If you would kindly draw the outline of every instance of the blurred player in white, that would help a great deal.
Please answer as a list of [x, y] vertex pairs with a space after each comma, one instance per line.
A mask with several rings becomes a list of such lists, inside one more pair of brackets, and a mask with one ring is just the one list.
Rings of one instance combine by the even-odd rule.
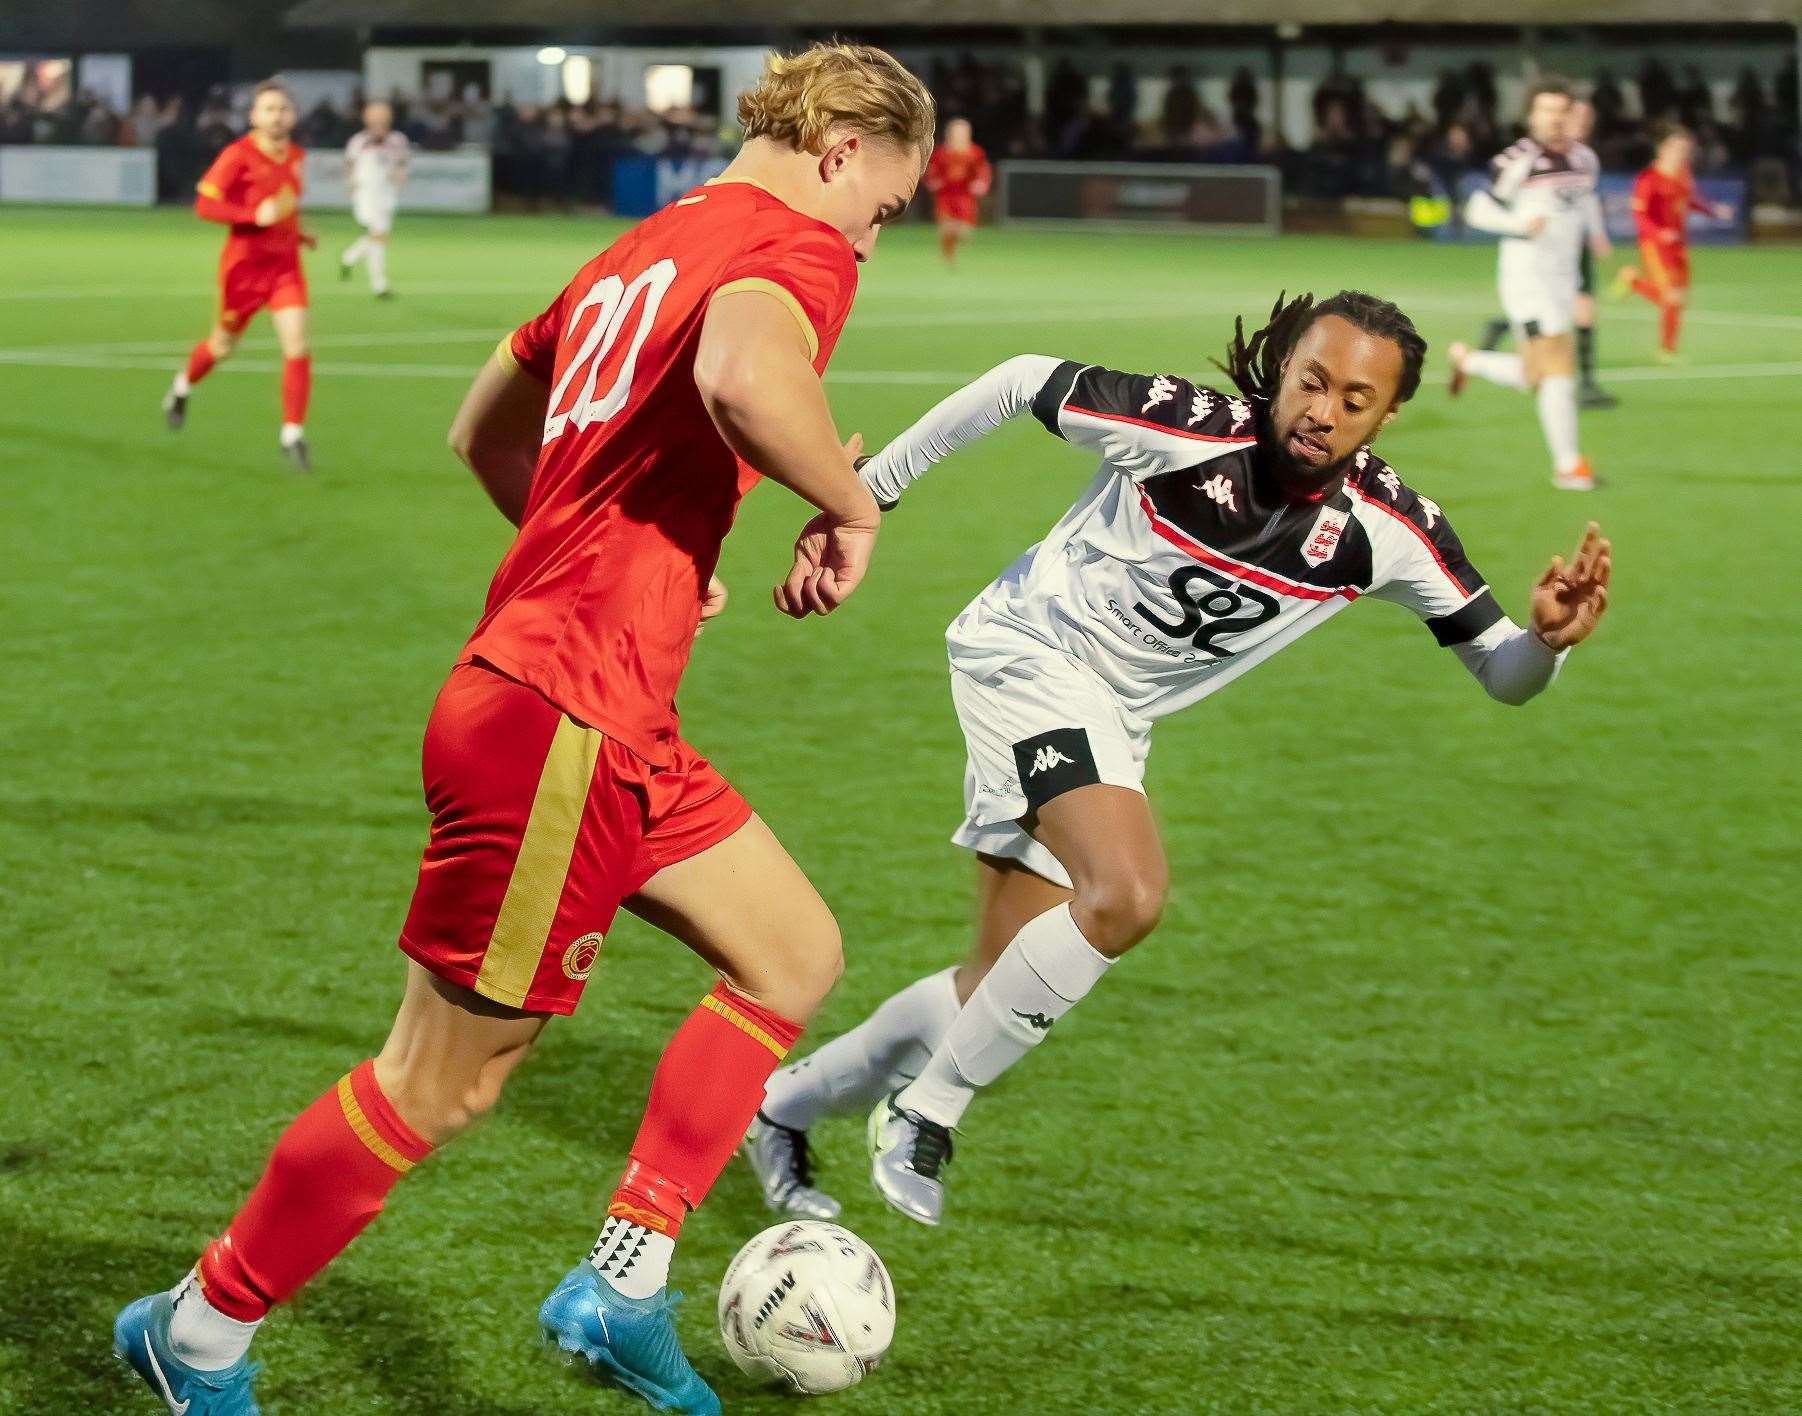
[[1502, 307], [1516, 334], [1519, 354], [1451, 346], [1451, 393], [1456, 396], [1471, 375], [1534, 394], [1541, 426], [1551, 455], [1554, 485], [1567, 490], [1591, 490], [1596, 482], [1579, 446], [1574, 329], [1581, 282], [1582, 253], [1586, 242], [1598, 260], [1611, 256], [1597, 193], [1599, 162], [1593, 151], [1570, 137], [1571, 94], [1563, 83], [1549, 81], [1537, 84], [1528, 92], [1527, 135], [1492, 160], [1490, 187], [1472, 195], [1465, 214], [1469, 225], [1501, 235], [1497, 278]]
[[405, 135], [394, 129], [392, 109], [388, 102], [368, 102], [363, 109], [364, 128], [351, 138], [345, 150], [347, 180], [352, 198], [353, 217], [365, 232], [340, 256], [340, 276], [347, 279], [358, 261], [366, 262], [370, 287], [378, 299], [391, 298], [386, 266], [387, 248], [400, 193], [408, 174], [410, 144]]
[[[1612, 552], [1592, 522], [1571, 564], [1555, 557], [1531, 589], [1529, 624], [1513, 623], [1465, 553], [1438, 504], [1406, 485], [1369, 445], [1417, 389], [1426, 345], [1403, 311], [1366, 293], [1343, 292], [1318, 305], [1307, 295], [1283, 304], [1249, 340], [1240, 325], [1224, 364], [1233, 392], [1029, 354], [1010, 359], [933, 409], [861, 469], [879, 503], [891, 507], [926, 469], [1012, 418], [1030, 414], [1048, 431], [1099, 456], [1094, 479], [1057, 525], [980, 593], [948, 629], [953, 702], [966, 740], [965, 819], [951, 839], [978, 854], [978, 933], [965, 962], [910, 984], [854, 1029], [773, 1075], [743, 1148], [773, 1209], [830, 1218], [838, 1204], [812, 1184], [806, 1134], [816, 1117], [882, 1096], [870, 1120], [873, 1182], [892, 1207], [926, 1225], [940, 1222], [951, 1133], [975, 1094], [1023, 1058], [1158, 921], [1170, 873], [1142, 780], [1154, 723], [1205, 698], [1362, 598], [1386, 599], [1411, 611], [1497, 701], [1520, 705], [1544, 690], [1605, 610]], [[1344, 775], [1332, 730], [1322, 729], [1321, 780]], [[1279, 842], [1327, 884], [1339, 863]], [[1331, 690], [1317, 688], [1306, 710], [1333, 717]]]

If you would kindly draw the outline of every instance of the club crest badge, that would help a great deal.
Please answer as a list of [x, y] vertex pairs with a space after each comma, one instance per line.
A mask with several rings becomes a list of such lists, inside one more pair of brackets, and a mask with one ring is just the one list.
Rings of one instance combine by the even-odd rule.
[[1335, 552], [1348, 521], [1348, 513], [1328, 507], [1321, 510], [1302, 548], [1302, 558], [1311, 567], [1317, 567], [1329, 560]]

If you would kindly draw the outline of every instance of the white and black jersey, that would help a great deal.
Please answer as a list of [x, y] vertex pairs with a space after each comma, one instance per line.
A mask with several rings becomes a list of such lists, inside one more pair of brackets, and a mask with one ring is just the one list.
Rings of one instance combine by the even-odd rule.
[[1471, 224], [1499, 235], [1498, 284], [1504, 305], [1516, 323], [1538, 322], [1538, 306], [1549, 306], [1550, 322], [1564, 326], [1544, 333], [1564, 332], [1569, 326], [1559, 318], [1560, 307], [1573, 301], [1580, 287], [1581, 261], [1586, 242], [1603, 234], [1603, 219], [1597, 189], [1601, 166], [1595, 152], [1578, 142], [1556, 152], [1524, 137], [1491, 160], [1487, 189], [1473, 195], [1466, 214]]
[[1339, 482], [1314, 501], [1287, 496], [1261, 467], [1256, 434], [1264, 408], [1173, 375], [1144, 376], [1040, 356], [1019, 356], [941, 403], [867, 464], [863, 476], [880, 502], [891, 503], [934, 461], [1028, 409], [1051, 433], [1097, 452], [1102, 463], [1086, 491], [1043, 540], [1011, 565], [967, 607], [947, 632], [952, 665], [981, 679], [1027, 643], [1068, 655], [1091, 671], [1116, 695], [1128, 725], [1145, 726], [1206, 696], [1363, 597], [1393, 600], [1418, 615], [1439, 645], [1450, 646], [1495, 695], [1517, 701], [1545, 686], [1556, 668], [1553, 654], [1506, 618], [1437, 503], [1409, 488], [1386, 462], [1364, 448]]

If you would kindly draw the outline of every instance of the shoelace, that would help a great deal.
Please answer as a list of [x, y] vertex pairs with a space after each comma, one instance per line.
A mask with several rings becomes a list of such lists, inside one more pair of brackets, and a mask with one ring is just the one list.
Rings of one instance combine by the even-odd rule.
[[949, 1162], [953, 1147], [951, 1133], [947, 1128], [913, 1113], [903, 1113], [916, 1129], [912, 1150], [911, 1167], [916, 1173], [927, 1178], [937, 1179], [943, 1165]]

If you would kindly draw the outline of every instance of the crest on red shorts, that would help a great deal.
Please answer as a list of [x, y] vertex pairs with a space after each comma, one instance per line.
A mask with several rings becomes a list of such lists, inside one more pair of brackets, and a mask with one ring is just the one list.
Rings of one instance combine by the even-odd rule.
[[562, 966], [564, 973], [572, 980], [581, 981], [589, 976], [597, 960], [604, 937], [600, 932], [592, 932], [583, 935], [572, 942], [564, 952]]

